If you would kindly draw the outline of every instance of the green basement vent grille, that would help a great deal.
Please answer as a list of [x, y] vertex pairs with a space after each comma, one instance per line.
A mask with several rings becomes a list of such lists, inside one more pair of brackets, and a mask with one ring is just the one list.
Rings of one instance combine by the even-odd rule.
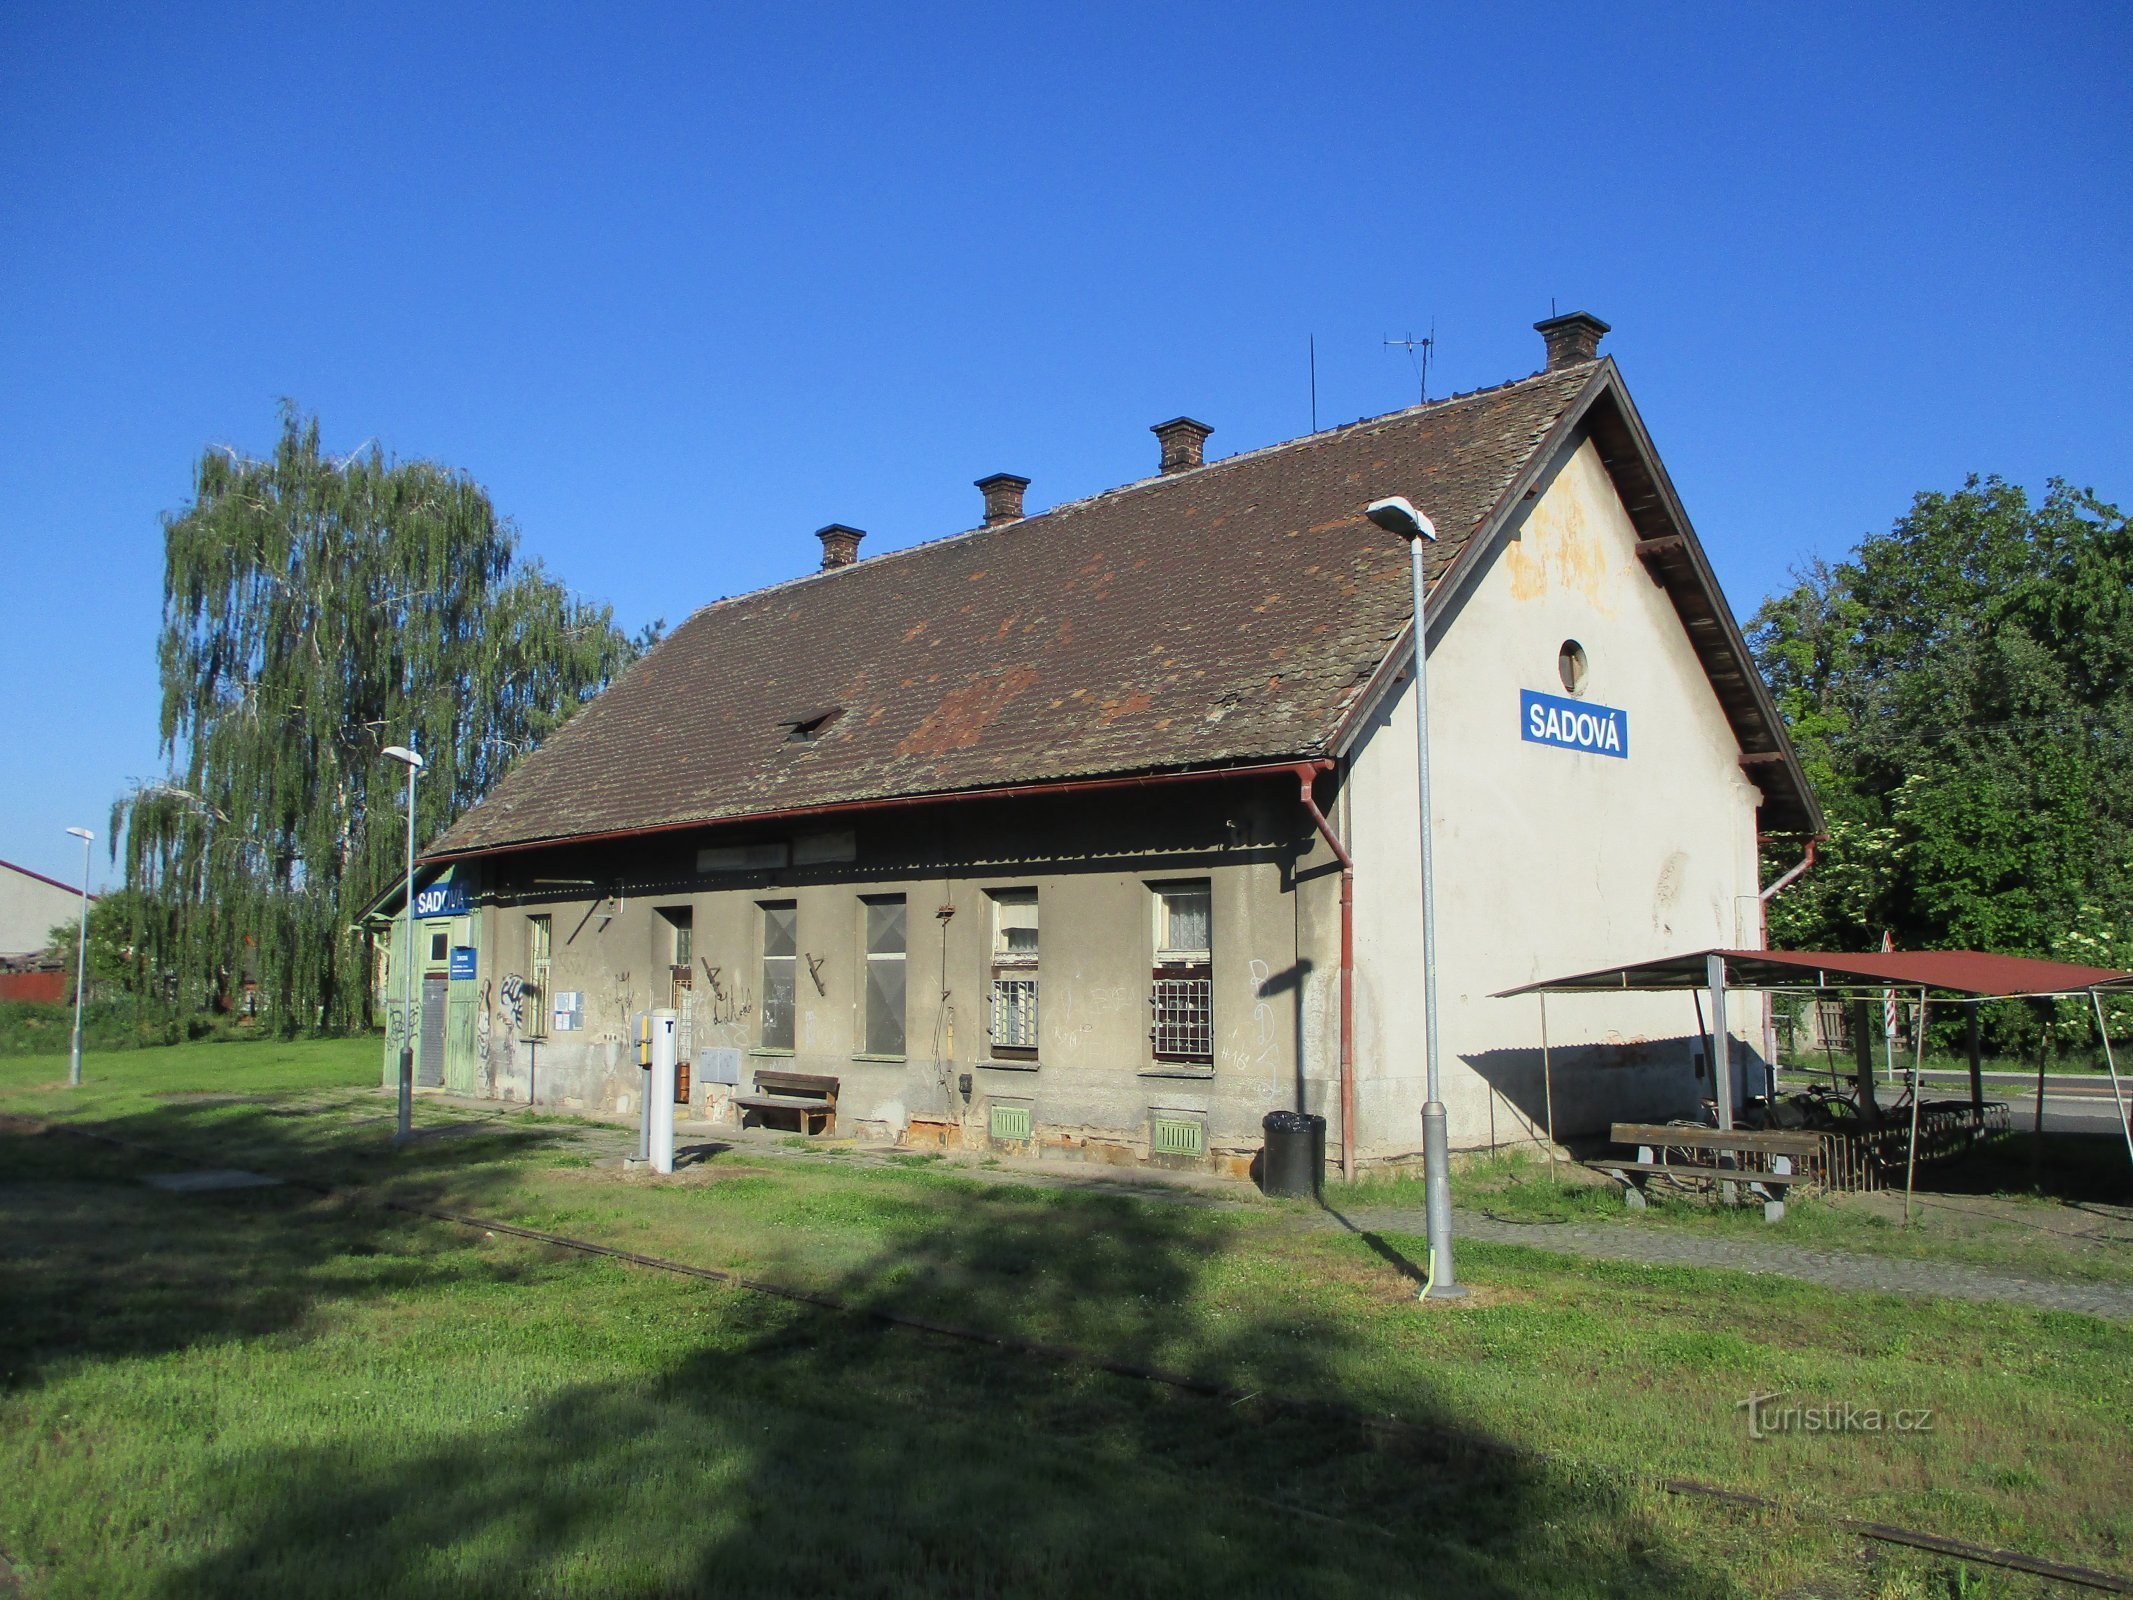
[[1007, 1141], [1028, 1141], [1032, 1136], [1031, 1107], [995, 1104], [990, 1107], [989, 1120], [990, 1135], [993, 1139]]
[[1159, 1155], [1202, 1156], [1205, 1152], [1205, 1129], [1199, 1121], [1188, 1118], [1157, 1116], [1152, 1121], [1152, 1152]]

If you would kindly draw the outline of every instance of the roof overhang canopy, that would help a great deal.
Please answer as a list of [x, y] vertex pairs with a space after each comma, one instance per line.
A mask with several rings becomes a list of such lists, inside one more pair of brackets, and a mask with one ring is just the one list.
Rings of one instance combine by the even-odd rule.
[[1711, 948], [1532, 983], [1499, 992], [1498, 998], [1541, 993], [1618, 992], [1693, 990], [1707, 987], [1709, 957], [1723, 958], [1727, 987], [1751, 990], [1855, 989], [1901, 988], [1939, 990], [1977, 997], [2005, 997], [2080, 993], [2103, 987], [2133, 985], [2133, 973], [1973, 950], [1868, 953], [1806, 952]]

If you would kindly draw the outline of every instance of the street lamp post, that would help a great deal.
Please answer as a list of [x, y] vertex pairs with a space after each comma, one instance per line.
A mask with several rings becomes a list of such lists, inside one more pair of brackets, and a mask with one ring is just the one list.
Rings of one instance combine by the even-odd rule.
[[1424, 544], [1435, 542], [1436, 532], [1431, 520], [1404, 497], [1392, 496], [1371, 503], [1365, 513], [1374, 524], [1409, 541], [1413, 616], [1413, 690], [1416, 714], [1417, 766], [1420, 849], [1426, 1101], [1423, 1111], [1426, 1225], [1430, 1257], [1427, 1296], [1436, 1299], [1459, 1299], [1468, 1292], [1455, 1281], [1448, 1174], [1448, 1131], [1440, 1084], [1429, 724], [1426, 680], [1427, 632], [1425, 601]]
[[396, 1142], [406, 1142], [411, 1136], [411, 1114], [415, 1048], [413, 990], [415, 937], [414, 880], [415, 814], [416, 777], [426, 763], [411, 747], [394, 746], [383, 749], [381, 754], [408, 767], [405, 895], [404, 912], [406, 929], [403, 954], [403, 1035], [399, 1064]]
[[82, 1080], [82, 1024], [86, 963], [86, 921], [89, 898], [89, 884], [92, 831], [82, 828], [69, 826], [67, 833], [82, 840], [84, 851], [84, 865], [82, 877], [80, 917], [77, 944], [77, 981], [75, 991], [75, 1010], [71, 1046], [69, 1086], [78, 1086]]

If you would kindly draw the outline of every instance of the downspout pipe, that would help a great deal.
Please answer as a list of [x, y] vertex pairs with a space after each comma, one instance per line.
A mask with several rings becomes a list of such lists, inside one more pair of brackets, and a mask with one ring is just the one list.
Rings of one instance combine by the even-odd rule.
[[1820, 836], [1810, 836], [1806, 842], [1803, 859], [1758, 893], [1763, 919], [1763, 947], [1767, 949], [1767, 905], [1770, 900], [1804, 876], [1814, 866]]
[[1353, 906], [1354, 862], [1313, 795], [1314, 780], [1334, 767], [1330, 760], [1295, 766], [1302, 805], [1340, 867], [1340, 926], [1339, 1055], [1340, 1157], [1343, 1180], [1354, 1182], [1356, 1149], [1354, 1104], [1355, 1098], [1353, 1002], [1354, 936]]

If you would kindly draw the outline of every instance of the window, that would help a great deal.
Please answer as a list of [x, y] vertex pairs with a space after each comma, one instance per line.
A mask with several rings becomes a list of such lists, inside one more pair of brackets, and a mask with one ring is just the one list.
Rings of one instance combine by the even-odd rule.
[[666, 925], [669, 950], [668, 966], [685, 969], [691, 966], [693, 959], [693, 909], [687, 906], [659, 907], [659, 915]]
[[794, 1018], [796, 994], [796, 904], [789, 902], [762, 904], [762, 955], [761, 1048], [789, 1052], [794, 1048]]
[[429, 946], [429, 959], [433, 962], [442, 962], [448, 960], [449, 940], [449, 931], [438, 931], [430, 933]]
[[1155, 960], [1151, 995], [1151, 1040], [1156, 1061], [1213, 1065], [1211, 1001], [1211, 889], [1205, 880], [1156, 888]]
[[994, 923], [991, 975], [990, 1040], [994, 1055], [1010, 1059], [1035, 1060], [1039, 1036], [1039, 903], [1036, 889], [996, 891], [992, 896]]
[[902, 897], [865, 900], [864, 905], [865, 981], [863, 1025], [863, 1051], [870, 1055], [903, 1056], [905, 1047], [906, 945], [906, 902]]
[[528, 970], [531, 994], [525, 1001], [525, 1011], [532, 1018], [531, 1035], [537, 1037], [543, 1035], [549, 985], [551, 946], [551, 917], [544, 914], [529, 916], [527, 924]]
[[781, 725], [787, 729], [786, 740], [792, 743], [811, 743], [842, 715], [842, 708], [825, 708], [790, 719]]
[[1560, 680], [1567, 691], [1575, 695], [1583, 691], [1589, 672], [1589, 659], [1583, 646], [1575, 639], [1563, 641], [1559, 651], [1558, 667]]

